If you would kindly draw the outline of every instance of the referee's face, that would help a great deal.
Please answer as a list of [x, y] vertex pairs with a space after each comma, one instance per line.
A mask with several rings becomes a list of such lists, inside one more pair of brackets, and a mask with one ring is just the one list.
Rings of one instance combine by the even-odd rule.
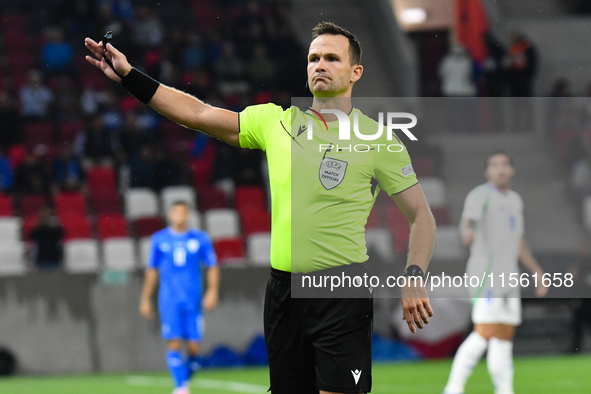
[[504, 154], [495, 154], [489, 158], [487, 167], [485, 173], [486, 179], [499, 189], [506, 189], [510, 187], [510, 182], [515, 172], [509, 157]]
[[361, 77], [362, 69], [361, 65], [351, 65], [349, 50], [349, 42], [348, 38], [342, 35], [337, 35], [323, 34], [313, 40], [309, 48], [307, 74], [310, 90], [315, 97], [350, 97], [353, 84]]

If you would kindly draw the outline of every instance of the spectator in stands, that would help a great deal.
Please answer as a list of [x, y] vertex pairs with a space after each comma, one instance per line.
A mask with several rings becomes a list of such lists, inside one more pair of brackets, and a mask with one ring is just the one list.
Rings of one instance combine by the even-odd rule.
[[483, 39], [487, 49], [487, 56], [483, 64], [485, 87], [486, 90], [485, 95], [491, 97], [501, 97], [504, 95], [506, 87], [506, 71], [504, 62], [506, 58], [506, 49], [502, 43], [497, 39], [491, 31], [488, 31], [484, 34]]
[[245, 80], [245, 74], [246, 68], [243, 61], [236, 55], [234, 42], [226, 41], [222, 47], [222, 54], [215, 64], [214, 69], [218, 80], [218, 85], [219, 89], [223, 95], [228, 95], [247, 92], [249, 89], [249, 85]]
[[38, 154], [34, 152], [29, 152], [24, 160], [17, 169], [14, 182], [14, 190], [19, 193], [46, 194], [49, 192], [49, 179], [45, 170], [45, 168], [41, 162]]
[[87, 86], [82, 93], [80, 99], [80, 106], [82, 110], [83, 114], [88, 116], [95, 115], [98, 111], [100, 106], [104, 104], [105, 98], [105, 92], [95, 90], [95, 88], [91, 86]]
[[551, 91], [549, 95], [551, 97], [570, 97], [572, 96], [570, 88], [570, 83], [567, 79], [563, 78], [558, 78], [554, 83], [552, 87]]
[[178, 185], [180, 184], [180, 168], [175, 161], [169, 151], [162, 146], [158, 146], [155, 150], [154, 159], [155, 164], [154, 179], [154, 186], [156, 191], [160, 191], [163, 187]]
[[68, 146], [64, 146], [61, 150], [59, 156], [56, 158], [54, 166], [54, 179], [57, 183], [58, 188], [63, 191], [79, 191], [81, 188], [84, 175], [80, 161], [74, 154], [72, 148]]
[[14, 177], [13, 171], [10, 163], [6, 156], [4, 156], [1, 147], [0, 150], [0, 192], [5, 192], [10, 191], [13, 183]]
[[259, 43], [254, 48], [252, 58], [248, 66], [248, 75], [251, 82], [253, 83], [255, 90], [265, 89], [269, 89], [273, 88], [277, 72], [276, 64], [268, 57], [266, 49], [263, 44]]
[[94, 165], [113, 165], [113, 159], [115, 155], [115, 145], [113, 136], [111, 132], [105, 130], [103, 119], [101, 116], [94, 116], [88, 124], [86, 131], [81, 135], [81, 139], [77, 143], [77, 145], [82, 148], [81, 152], [84, 157], [83, 162], [83, 168], [88, 168]]
[[439, 75], [442, 81], [441, 92], [444, 97], [451, 97], [466, 96], [471, 97], [476, 95], [476, 88], [473, 79], [473, 64], [472, 60], [464, 47], [459, 44], [454, 44], [447, 55], [443, 59], [439, 68]]
[[133, 111], [130, 111], [125, 114], [124, 125], [119, 135], [119, 150], [118, 154], [120, 162], [124, 162], [126, 161], [135, 154], [140, 152], [140, 149], [145, 145], [153, 141], [148, 133], [144, 133], [140, 127], [137, 114]]
[[193, 31], [188, 34], [187, 39], [187, 44], [183, 54], [183, 65], [185, 68], [190, 70], [202, 68], [205, 64], [205, 51], [202, 40], [201, 40], [196, 32]]
[[129, 187], [133, 188], [136, 187], [147, 187], [156, 190], [156, 183], [155, 179], [156, 165], [154, 157], [154, 151], [150, 145], [144, 145], [140, 151], [132, 156], [129, 161], [130, 177]]
[[55, 217], [49, 208], [45, 207], [40, 212], [38, 224], [32, 230], [30, 236], [35, 245], [34, 253], [34, 261], [38, 268], [43, 269], [48, 269], [60, 267], [63, 257], [62, 246], [64, 235], [64, 231], [56, 216]]
[[79, 117], [78, 101], [79, 99], [78, 94], [75, 90], [71, 77], [61, 74], [57, 80], [57, 85], [55, 93], [55, 98], [56, 118], [60, 121], [77, 120]]
[[42, 46], [41, 53], [41, 59], [44, 71], [49, 73], [58, 72], [62, 73], [71, 71], [70, 67], [73, 57], [73, 49], [71, 45], [64, 40], [64, 34], [60, 27], [51, 27], [46, 32], [46, 36], [47, 42]]
[[22, 86], [19, 93], [21, 109], [21, 115], [26, 118], [39, 118], [48, 116], [53, 98], [53, 94], [49, 88], [42, 84], [42, 77], [39, 70], [30, 70], [28, 78], [28, 82]]
[[234, 178], [235, 185], [262, 185], [263, 183], [261, 168], [261, 161], [262, 159], [261, 152], [252, 150], [240, 149], [242, 150], [238, 150], [237, 166]]
[[[474, 66], [471, 58], [465, 48], [456, 42], [451, 48], [449, 52], [442, 60], [438, 70], [441, 81], [441, 94], [445, 97], [474, 97], [477, 92], [473, 77], [473, 72]], [[445, 127], [449, 130], [457, 131], [461, 132], [472, 131], [476, 128], [476, 121], [473, 115], [472, 109], [475, 103], [471, 99], [457, 100], [446, 100], [447, 107], [446, 116], [446, 123]]]
[[531, 42], [521, 33], [515, 30], [511, 32], [511, 45], [508, 53], [509, 67], [508, 73], [510, 92], [511, 97], [531, 97], [534, 78], [537, 70], [537, 51]]
[[101, 115], [103, 123], [103, 127], [107, 130], [111, 131], [120, 129], [123, 124], [123, 117], [120, 109], [117, 95], [113, 89], [105, 91], [102, 96], [101, 106], [99, 107], [99, 111]]
[[164, 35], [164, 29], [155, 12], [146, 5], [139, 5], [136, 10], [136, 19], [132, 27], [132, 34], [134, 43], [142, 47], [150, 46], [155, 47], [159, 46], [162, 42]]
[[14, 144], [20, 142], [21, 134], [21, 121], [17, 109], [15, 108], [14, 101], [8, 91], [0, 89], [0, 123], [1, 127], [0, 138], [0, 149], [6, 150]]

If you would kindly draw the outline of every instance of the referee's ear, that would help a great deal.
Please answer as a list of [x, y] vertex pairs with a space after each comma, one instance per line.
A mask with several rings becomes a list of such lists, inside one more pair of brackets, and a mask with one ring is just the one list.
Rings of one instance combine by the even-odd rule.
[[350, 82], [353, 83], [357, 82], [361, 77], [363, 73], [363, 66], [359, 64], [357, 64], [352, 67], [351, 77]]

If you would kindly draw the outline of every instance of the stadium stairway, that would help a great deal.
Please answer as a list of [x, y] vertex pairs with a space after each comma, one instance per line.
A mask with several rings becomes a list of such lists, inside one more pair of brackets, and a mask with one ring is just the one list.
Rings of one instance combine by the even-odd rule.
[[362, 46], [362, 63], [365, 67], [363, 77], [357, 84], [355, 88], [355, 97], [369, 97], [416, 96], [418, 89], [418, 79], [416, 61], [411, 45], [406, 36], [399, 28], [389, 0], [294, 0], [292, 9], [294, 26], [298, 37], [307, 51], [311, 38], [311, 30], [319, 21], [331, 21], [353, 32], [359, 40]]
[[444, 177], [448, 203], [451, 209], [453, 223], [459, 223], [464, 200], [469, 191], [476, 186], [485, 182], [484, 173], [485, 158], [493, 151], [502, 150], [511, 155], [515, 162], [516, 173], [513, 183], [514, 189], [522, 196], [524, 203], [526, 238], [535, 253], [569, 253], [576, 252], [583, 241], [582, 228], [577, 220], [575, 206], [567, 199], [566, 185], [557, 154], [539, 137], [529, 134], [474, 134], [448, 135], [434, 138], [433, 142], [437, 142], [444, 151]]

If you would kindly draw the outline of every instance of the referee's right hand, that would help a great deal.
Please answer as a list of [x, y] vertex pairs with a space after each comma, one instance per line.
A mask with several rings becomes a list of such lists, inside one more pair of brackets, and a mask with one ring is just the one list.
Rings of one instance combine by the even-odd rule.
[[411, 332], [416, 334], [417, 328], [423, 329], [424, 325], [429, 323], [429, 318], [434, 314], [430, 304], [426, 288], [418, 284], [414, 284], [408, 281], [405, 287], [402, 288], [402, 296], [403, 318], [407, 323]]
[[102, 41], [98, 43], [87, 37], [85, 40], [85, 45], [95, 57], [86, 55], [88, 56], [85, 57], [88, 62], [101, 70], [108, 77], [112, 80], [120, 84], [122, 80], [114, 71], [104, 58], [104, 54], [113, 65], [115, 69], [120, 75], [125, 76], [130, 72], [132, 68], [125, 55], [117, 50], [112, 44], [107, 43], [104, 50]]

